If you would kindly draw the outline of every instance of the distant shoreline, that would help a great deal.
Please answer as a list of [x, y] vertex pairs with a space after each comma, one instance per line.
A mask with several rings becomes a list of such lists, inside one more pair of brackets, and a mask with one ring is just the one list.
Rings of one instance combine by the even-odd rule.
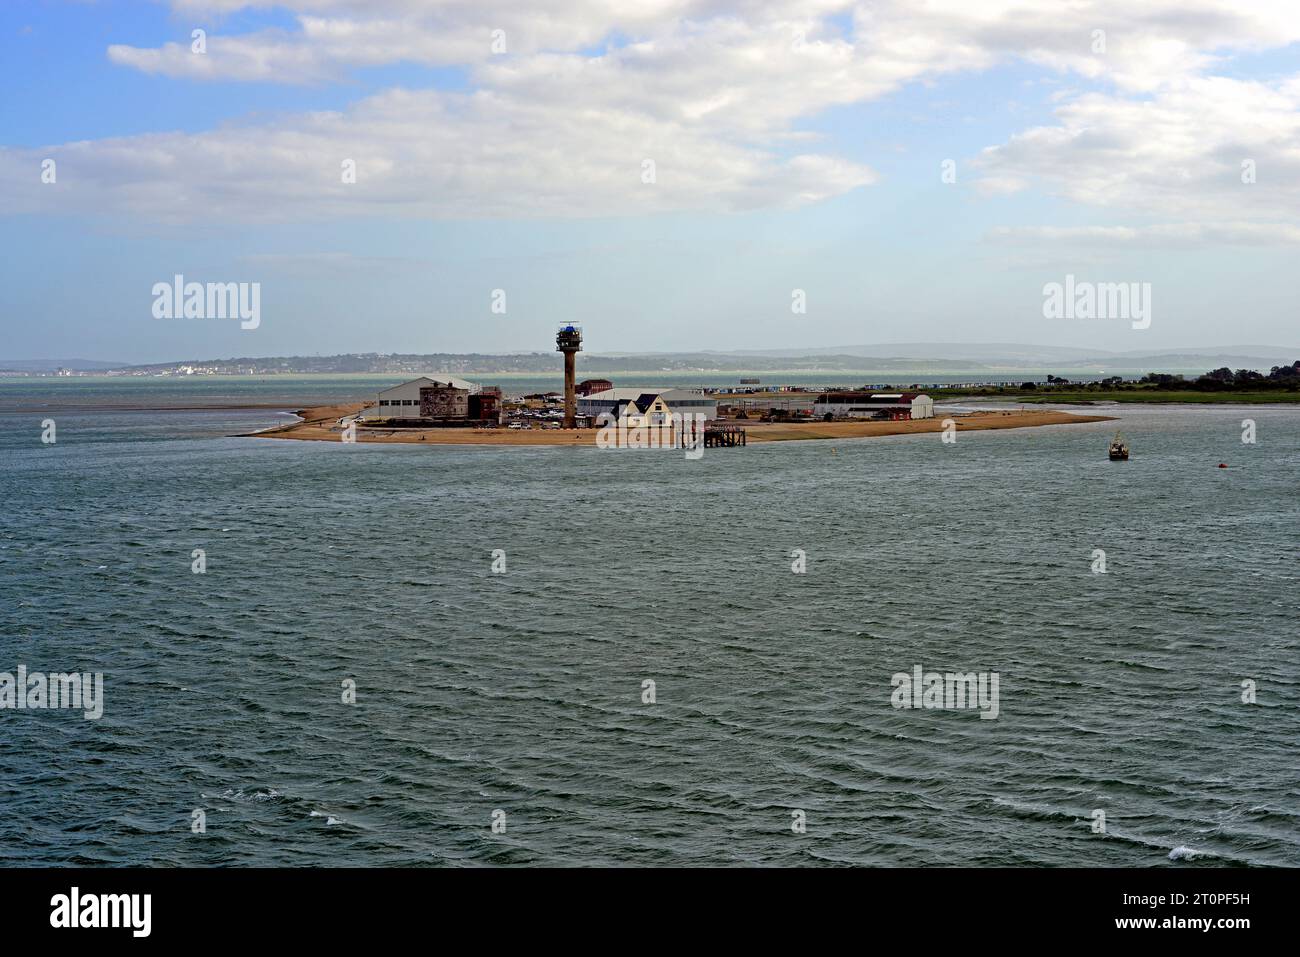
[[1046, 390], [1042, 393], [1009, 389], [1003, 392], [955, 389], [933, 389], [928, 392], [938, 401], [997, 401], [1026, 404], [1079, 405], [1095, 405], [1103, 403], [1156, 405], [1160, 404], [1179, 405], [1290, 405], [1300, 403], [1300, 393], [1282, 390], [1270, 391], [1232, 391], [1156, 390], [1069, 391]]

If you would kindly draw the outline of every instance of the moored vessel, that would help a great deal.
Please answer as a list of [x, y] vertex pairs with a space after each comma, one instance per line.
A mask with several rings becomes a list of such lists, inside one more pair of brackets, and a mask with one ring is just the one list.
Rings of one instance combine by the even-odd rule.
[[1129, 446], [1123, 438], [1121, 433], [1117, 430], [1109, 448], [1109, 458], [1112, 460], [1127, 460], [1129, 457]]

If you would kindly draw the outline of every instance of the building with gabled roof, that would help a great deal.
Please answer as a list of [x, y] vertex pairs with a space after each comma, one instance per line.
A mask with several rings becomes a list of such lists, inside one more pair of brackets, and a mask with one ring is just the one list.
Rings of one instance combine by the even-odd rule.
[[717, 401], [701, 392], [683, 389], [617, 388], [594, 393], [578, 399], [578, 414], [599, 425], [600, 416], [607, 415], [613, 420], [626, 420], [631, 427], [666, 423], [670, 414], [675, 413], [680, 416], [704, 415], [706, 420], [717, 419]]
[[[365, 418], [377, 418], [416, 419], [421, 418], [421, 389], [448, 390], [459, 390], [467, 396], [481, 393], [481, 387], [476, 383], [453, 376], [435, 374], [435, 376], [423, 376], [400, 384], [380, 392], [375, 406], [365, 411]], [[426, 408], [428, 395], [426, 392]]]

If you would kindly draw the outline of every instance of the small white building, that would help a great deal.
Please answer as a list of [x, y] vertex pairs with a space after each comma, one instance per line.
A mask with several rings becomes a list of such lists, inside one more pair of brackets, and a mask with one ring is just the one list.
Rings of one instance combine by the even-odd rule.
[[926, 394], [913, 392], [888, 393], [848, 392], [831, 392], [818, 396], [813, 405], [813, 415], [818, 418], [870, 418], [893, 419], [924, 419], [934, 417], [934, 400]]
[[665, 424], [672, 413], [682, 416], [703, 414], [707, 420], [717, 419], [717, 401], [701, 392], [682, 389], [614, 388], [578, 398], [577, 414], [590, 419], [593, 424], [599, 424], [599, 415], [608, 414], [615, 419], [626, 419], [632, 426]]
[[466, 390], [471, 395], [481, 392], [481, 385], [456, 377], [439, 375], [435, 378], [424, 376], [409, 381], [380, 392], [377, 404], [364, 410], [361, 414], [363, 418], [421, 418], [421, 389], [440, 386]]

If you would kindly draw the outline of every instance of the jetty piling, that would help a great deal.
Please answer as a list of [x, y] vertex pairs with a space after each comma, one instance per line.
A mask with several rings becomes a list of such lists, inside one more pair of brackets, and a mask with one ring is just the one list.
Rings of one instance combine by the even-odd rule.
[[747, 437], [745, 429], [732, 425], [715, 425], [711, 424], [706, 426], [704, 437], [705, 448], [743, 447], [747, 445]]

